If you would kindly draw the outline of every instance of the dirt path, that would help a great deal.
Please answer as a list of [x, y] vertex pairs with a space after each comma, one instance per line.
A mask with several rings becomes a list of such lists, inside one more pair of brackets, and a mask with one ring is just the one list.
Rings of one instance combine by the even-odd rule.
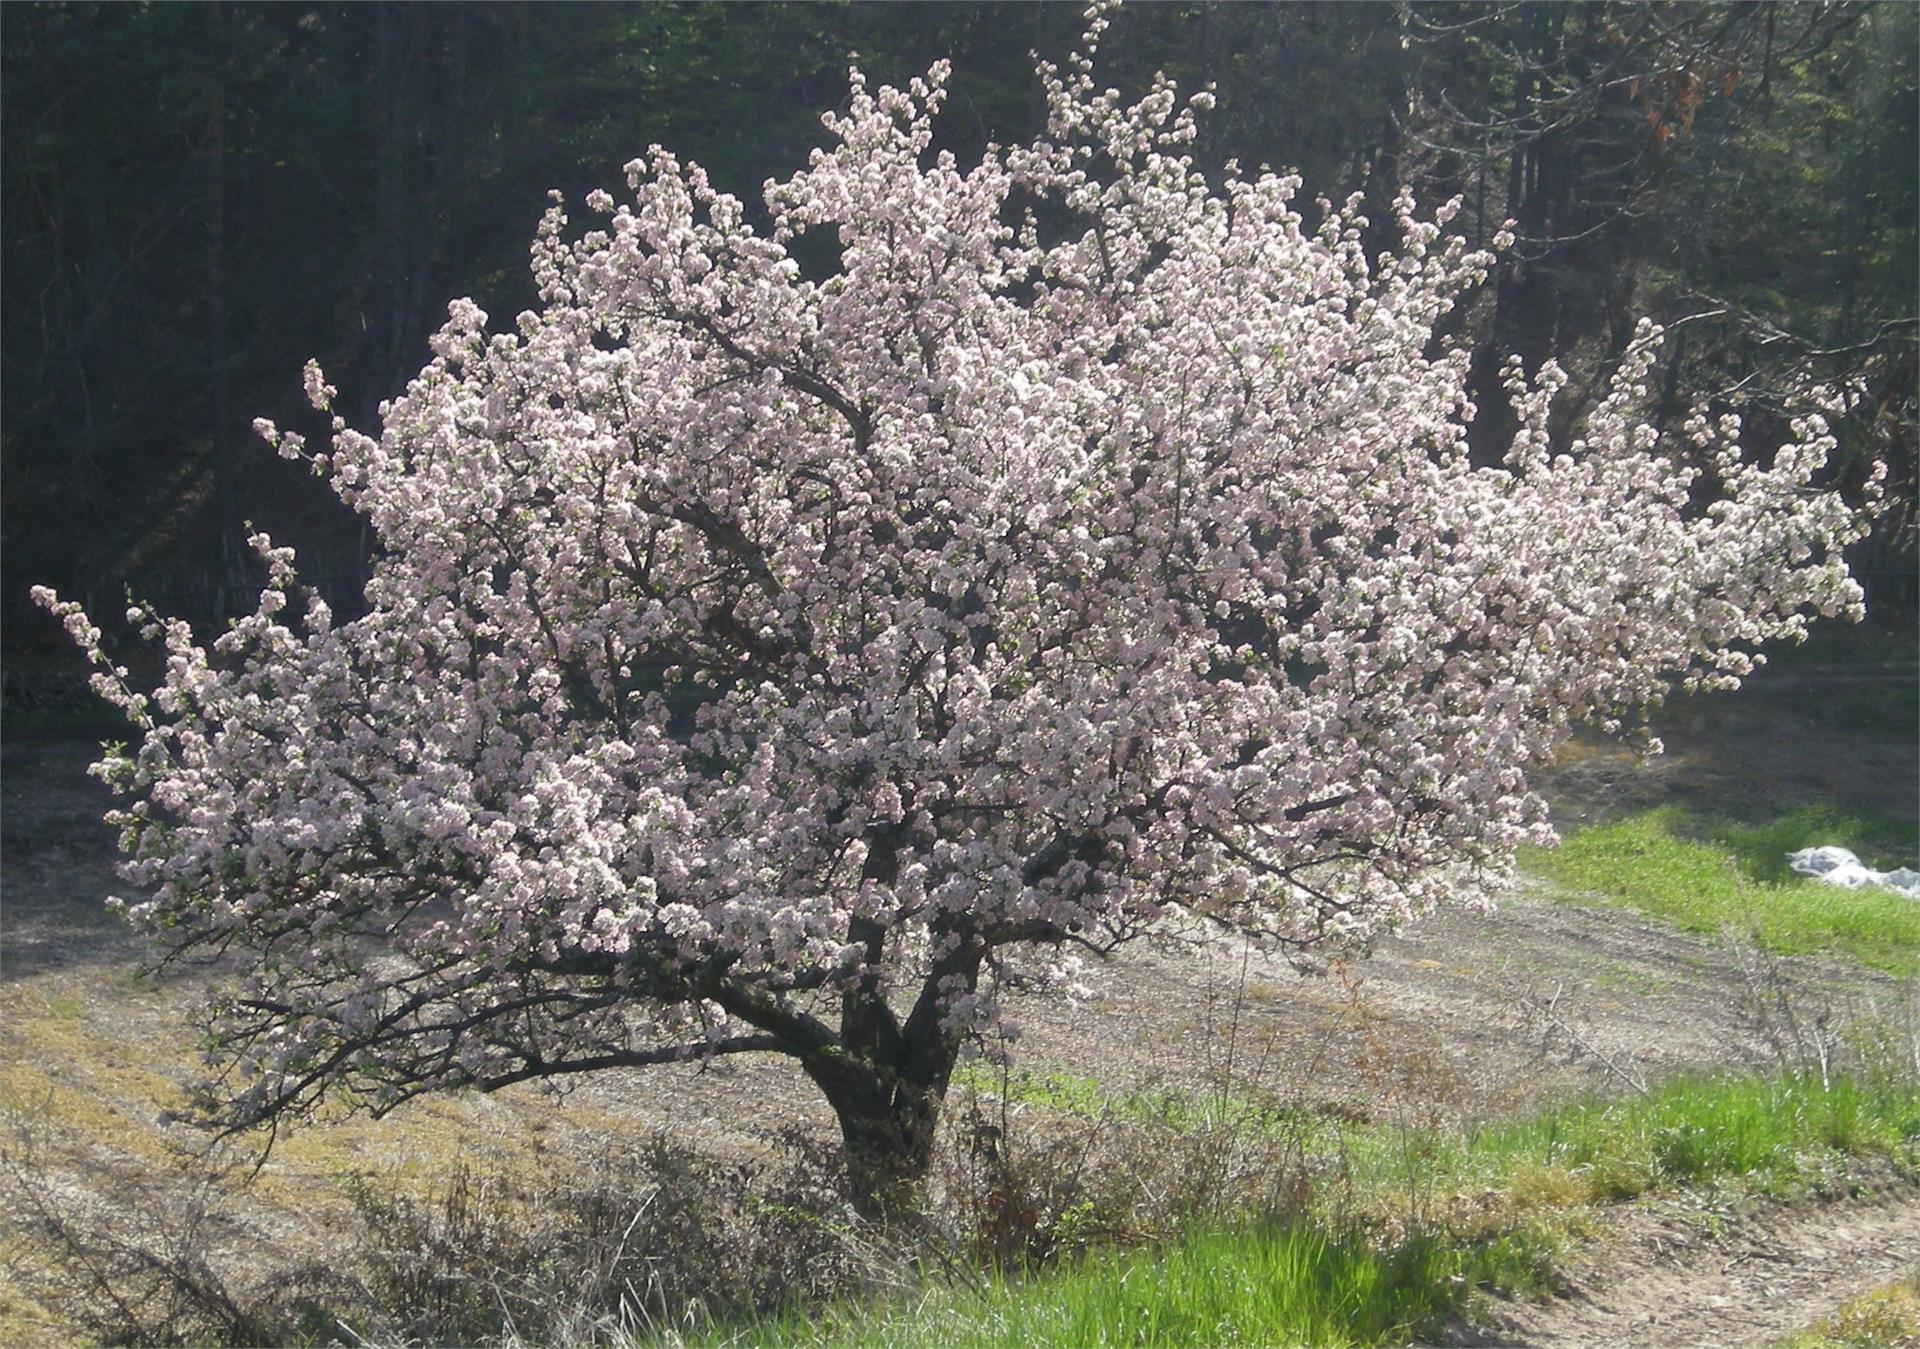
[[1763, 1344], [1817, 1322], [1852, 1297], [1920, 1266], [1920, 1186], [1886, 1189], [1866, 1199], [1795, 1208], [1772, 1208], [1730, 1223], [1716, 1233], [1672, 1211], [1635, 1214], [1622, 1236], [1575, 1274], [1573, 1294], [1545, 1305], [1509, 1313], [1492, 1335], [1466, 1343], [1549, 1349], [1718, 1349]]

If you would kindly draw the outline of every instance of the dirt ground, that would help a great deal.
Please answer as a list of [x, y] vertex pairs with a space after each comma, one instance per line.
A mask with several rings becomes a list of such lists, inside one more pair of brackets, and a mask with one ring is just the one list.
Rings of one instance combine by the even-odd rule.
[[1493, 1332], [1470, 1343], [1549, 1349], [1718, 1349], [1736, 1345], [1761, 1345], [1816, 1324], [1848, 1300], [1920, 1266], [1920, 1192], [1909, 1186], [1890, 1186], [1857, 1198], [1798, 1207], [1772, 1206], [1731, 1218], [1692, 1211], [1673, 1203], [1651, 1206], [1626, 1216], [1615, 1236], [1575, 1271], [1569, 1294], [1546, 1305], [1511, 1309]]
[[[1365, 1117], [1413, 1086], [1449, 1115], [1486, 1118], [1583, 1089], [1620, 1090], [1681, 1071], [1792, 1063], [1801, 1048], [1771, 1008], [1781, 995], [1844, 1015], [1870, 1007], [1915, 1009], [1911, 985], [1829, 960], [1760, 958], [1737, 943], [1680, 933], [1625, 912], [1562, 905], [1526, 880], [1491, 913], [1438, 914], [1326, 976], [1307, 978], [1234, 943], [1180, 939], [1131, 949], [1094, 975], [1099, 997], [1079, 1007], [1041, 1000], [1020, 1007], [1019, 1063], [1028, 1069], [1097, 1076], [1104, 1085], [1207, 1086], [1223, 1076], [1288, 1099], [1315, 1098]], [[78, 1093], [140, 1129], [167, 1129], [146, 1093], [189, 1063], [183, 1018], [201, 986], [195, 976], [137, 978], [138, 944], [100, 902], [115, 891], [112, 836], [98, 820], [109, 798], [84, 772], [93, 750], [85, 740], [8, 736], [0, 755], [0, 1023], [17, 1016], [23, 1033], [11, 1049], [0, 1043], [0, 1084], [16, 1114], [33, 1093]], [[1882, 725], [1889, 705], [1898, 728], [1916, 682], [1910, 665], [1864, 667], [1798, 667], [1733, 696], [1683, 706], [1660, 723], [1670, 753], [1648, 764], [1622, 751], [1586, 745], [1549, 784], [1559, 820], [1570, 825], [1663, 801], [1735, 814], [1767, 815], [1815, 801], [1909, 819], [1920, 809], [1920, 748]], [[1722, 1240], [1681, 1243], [1654, 1218], [1635, 1217], [1570, 1299], [1514, 1315], [1511, 1344], [1739, 1344], [1807, 1322], [1866, 1283], [1893, 1277], [1920, 1256], [1920, 1192], [1891, 1187], [1870, 1202], [1763, 1215]], [[580, 1085], [561, 1114], [534, 1092], [443, 1107], [498, 1141], [565, 1119], [592, 1129], [669, 1127], [723, 1150], [753, 1151], [783, 1122], [824, 1130], [829, 1122], [809, 1086], [780, 1064], [609, 1075]], [[127, 1047], [114, 1073], [55, 1061], [79, 1044]], [[269, 1164], [295, 1190], [334, 1164], [295, 1153]], [[254, 1236], [303, 1244], [307, 1223], [282, 1213], [254, 1223]], [[73, 1168], [129, 1166], [139, 1152], [103, 1142]], [[377, 1153], [382, 1126], [367, 1126], [352, 1148]], [[1792, 1305], [1798, 1321], [1759, 1318], [1756, 1309]]]

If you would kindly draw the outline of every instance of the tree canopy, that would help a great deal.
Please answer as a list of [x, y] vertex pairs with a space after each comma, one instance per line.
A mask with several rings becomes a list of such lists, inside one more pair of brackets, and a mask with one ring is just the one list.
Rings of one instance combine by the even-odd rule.
[[826, 1094], [869, 1196], [919, 1172], [958, 1053], [1011, 980], [1070, 975], [1063, 956], [1112, 950], [1178, 909], [1313, 960], [1442, 902], [1473, 902], [1548, 825], [1526, 777], [1576, 720], [1615, 728], [1674, 689], [1737, 684], [1760, 641], [1802, 634], [1809, 615], [1860, 611], [1842, 554], [1865, 526], [1823, 477], [1836, 441], [1811, 405], [1764, 461], [1742, 451], [1739, 418], [1702, 404], [1669, 430], [1644, 417], [1660, 329], [1643, 323], [1564, 448], [1550, 430], [1569, 378], [1553, 360], [1503, 370], [1512, 433], [1490, 463], [1475, 445], [1474, 353], [1445, 327], [1498, 257], [1449, 230], [1459, 199], [1423, 215], [1405, 190], [1375, 219], [1362, 192], [1307, 220], [1294, 174], [1204, 174], [1193, 152], [1211, 95], [1157, 77], [1136, 100], [1094, 79], [1100, 15], [1065, 68], [1041, 65], [1045, 129], [966, 163], [933, 143], [950, 69], [875, 89], [860, 76], [803, 170], [767, 184], [757, 210], [659, 146], [627, 165], [627, 200], [592, 191], [584, 231], [553, 203], [533, 243], [534, 304], [504, 326], [461, 299], [375, 435], [353, 429], [317, 365], [306, 388], [332, 427], [322, 449], [264, 419], [257, 430], [367, 522], [375, 544], [363, 615], [340, 623], [318, 594], [297, 601], [293, 551], [254, 536], [268, 579], [256, 608], [210, 645], [151, 607], [127, 615], [168, 650], [158, 691], [132, 688], [81, 605], [37, 592], [104, 668], [96, 682], [142, 733], [99, 768], [132, 802], [119, 816], [138, 921], [169, 955], [238, 954], [245, 980], [212, 1007], [219, 1118], [238, 1127], [306, 1109], [327, 1093], [381, 1112], [420, 1093], [757, 1052], [789, 1056]]

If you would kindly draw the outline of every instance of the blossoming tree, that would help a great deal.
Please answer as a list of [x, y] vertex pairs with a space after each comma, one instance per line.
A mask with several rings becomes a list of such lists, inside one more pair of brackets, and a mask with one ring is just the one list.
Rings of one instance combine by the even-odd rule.
[[[786, 1055], [825, 1092], [869, 1193], [921, 1172], [956, 1056], [1012, 962], [1115, 947], [1178, 908], [1307, 955], [1487, 888], [1520, 842], [1551, 837], [1526, 776], [1576, 719], [1613, 726], [1676, 687], [1730, 687], [1752, 667], [1751, 645], [1860, 602], [1839, 555], [1858, 528], [1844, 504], [1815, 487], [1831, 438], [1811, 415], [1763, 466], [1738, 452], [1736, 425], [1697, 415], [1674, 445], [1635, 419], [1657, 334], [1645, 329], [1568, 452], [1552, 453], [1545, 426], [1559, 371], [1511, 372], [1520, 429], [1503, 464], [1468, 459], [1465, 357], [1435, 341], [1436, 324], [1489, 264], [1400, 200], [1396, 251], [1367, 257], [1357, 201], [1307, 227], [1287, 176], [1203, 178], [1190, 157], [1196, 107], [1163, 81], [1135, 104], [1097, 88], [1088, 56], [1047, 68], [1047, 131], [966, 171], [929, 147], [946, 67], [900, 91], [861, 83], [805, 171], [766, 188], [767, 227], [663, 150], [627, 166], [631, 201], [589, 197], [600, 224], [576, 235], [556, 204], [532, 250], [541, 304], [500, 335], [462, 301], [376, 439], [335, 420], [325, 453], [262, 422], [281, 454], [307, 457], [379, 537], [365, 617], [337, 625], [317, 597], [292, 606], [293, 554], [256, 537], [271, 577], [256, 612], [204, 647], [181, 621], [133, 612], [169, 649], [163, 686], [135, 692], [78, 606], [41, 593], [105, 667], [95, 681], [143, 733], [96, 770], [132, 801], [119, 813], [136, 921], [170, 954], [237, 954], [244, 974], [211, 1009], [225, 1121], [236, 1126], [306, 1109], [327, 1092], [379, 1112], [424, 1092], [750, 1054]], [[805, 234], [838, 246], [831, 275], [809, 276], [790, 249]], [[310, 368], [309, 395], [324, 411], [334, 391]]]

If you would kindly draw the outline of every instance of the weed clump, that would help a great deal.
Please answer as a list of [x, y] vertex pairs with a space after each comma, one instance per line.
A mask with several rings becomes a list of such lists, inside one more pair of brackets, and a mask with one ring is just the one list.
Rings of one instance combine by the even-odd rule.
[[265, 1273], [243, 1256], [250, 1234], [231, 1215], [246, 1180], [233, 1166], [181, 1165], [181, 1186], [128, 1195], [118, 1208], [77, 1204], [21, 1144], [5, 1156], [41, 1266], [13, 1270], [15, 1280], [91, 1342], [146, 1345], [438, 1345], [616, 1343], [886, 1288], [900, 1265], [887, 1246], [853, 1214], [844, 1177], [819, 1146], [800, 1138], [785, 1139], [769, 1164], [719, 1160], [658, 1137], [636, 1147], [607, 1147], [591, 1160], [542, 1175], [456, 1163], [424, 1191], [390, 1171], [363, 1172], [343, 1179], [351, 1209], [339, 1237], [340, 1258]]
[[363, 1236], [364, 1280], [375, 1338], [412, 1344], [581, 1343], [738, 1317], [767, 1315], [798, 1302], [817, 1302], [882, 1285], [894, 1265], [877, 1233], [855, 1215], [840, 1168], [813, 1142], [794, 1135], [770, 1165], [715, 1159], [658, 1136], [636, 1148], [611, 1147], [573, 1174], [537, 1179], [457, 1165], [431, 1193], [418, 1197], [372, 1176], [357, 1177], [350, 1192]]

